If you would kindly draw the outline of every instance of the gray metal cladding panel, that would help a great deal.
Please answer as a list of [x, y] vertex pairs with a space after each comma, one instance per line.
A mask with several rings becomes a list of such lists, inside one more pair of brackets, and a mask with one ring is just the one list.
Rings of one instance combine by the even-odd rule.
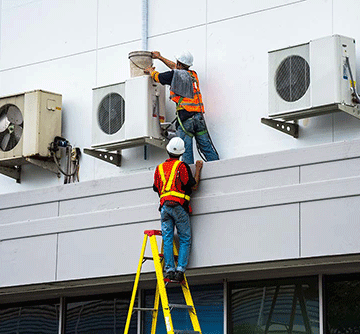
[[148, 184], [148, 188], [138, 189], [128, 191], [111, 193], [112, 194], [105, 194], [93, 196], [87, 196], [74, 199], [61, 201], [60, 205], [59, 214], [60, 216], [90, 212], [137, 206], [142, 203], [150, 204], [151, 203], [156, 204], [158, 201], [158, 196]]
[[[34, 205], [24, 206], [0, 210], [0, 224], [7, 224], [15, 222], [46, 218], [58, 216], [58, 202], [49, 203]], [[16, 206], [16, 203], [13, 204]]]
[[190, 267], [197, 267], [230, 264], [236, 264], [272, 260], [299, 258], [299, 205], [295, 204], [278, 206], [226, 212], [207, 215], [195, 216], [191, 218], [191, 222], [193, 234], [193, 241], [192, 252], [190, 260]]
[[248, 173], [237, 175], [235, 170], [234, 175], [215, 179], [206, 179], [200, 182], [199, 190], [202, 193], [207, 195], [219, 193], [232, 193], [244, 191], [260, 189], [264, 188], [277, 187], [285, 185], [299, 184], [299, 170], [297, 166], [292, 168], [285, 168], [267, 171]]
[[320, 163], [303, 166], [300, 167], [300, 179], [301, 183], [322, 181], [326, 180], [337, 179], [348, 177], [360, 176], [360, 158], [353, 158], [351, 159], [347, 159], [329, 162]]
[[326, 255], [334, 255], [354, 253], [360, 253], [360, 196], [353, 196], [355, 197], [340, 198], [318, 201], [303, 203], [301, 205], [301, 256], [306, 257]]
[[[63, 280], [96, 277], [131, 274], [136, 272], [144, 236], [144, 230], [161, 228], [159, 222], [124, 225], [65, 233], [59, 234], [58, 255], [58, 280]], [[143, 272], [150, 271], [154, 271], [153, 263], [149, 261], [143, 267]], [[146, 254], [150, 256], [151, 254], [150, 244], [148, 244]], [[159, 246], [161, 242], [161, 238], [159, 237]]]
[[56, 255], [57, 235], [49, 235], [43, 236], [4, 241], [0, 242], [1, 269], [0, 272], [0, 287], [36, 283], [51, 282], [55, 280], [56, 262]]

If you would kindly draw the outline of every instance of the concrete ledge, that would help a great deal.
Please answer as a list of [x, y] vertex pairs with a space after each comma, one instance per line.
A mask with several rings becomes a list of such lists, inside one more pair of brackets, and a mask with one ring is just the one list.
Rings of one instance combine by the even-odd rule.
[[[226, 177], [236, 175], [291, 167], [308, 165], [326, 162], [356, 158], [360, 157], [360, 139], [347, 142], [340, 142], [320, 145], [298, 149], [293, 149], [285, 151], [268, 153], [206, 163], [206, 168], [204, 168], [202, 175], [203, 180]], [[151, 188], [153, 180], [153, 171], [148, 172], [134, 173], [121, 176], [65, 185], [34, 190], [0, 195], [0, 209], [47, 203], [72, 199], [120, 192], [124, 192], [137, 189]]]
[[[194, 216], [248, 209], [307, 202], [327, 199], [347, 197], [360, 195], [360, 177], [355, 177], [293, 185], [227, 194], [210, 196], [203, 196], [194, 198], [193, 202]], [[157, 209], [159, 205], [149, 204], [136, 206], [86, 213], [19, 222], [0, 225], [0, 241], [18, 238], [91, 229], [130, 224], [136, 224], [146, 222], [159, 222], [160, 217]]]

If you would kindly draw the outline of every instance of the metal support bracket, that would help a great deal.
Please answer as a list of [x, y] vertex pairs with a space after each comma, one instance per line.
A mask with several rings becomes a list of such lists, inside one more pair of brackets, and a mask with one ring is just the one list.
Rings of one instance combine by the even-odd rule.
[[360, 119], [360, 111], [359, 106], [353, 107], [341, 104], [339, 104], [338, 108], [342, 111], [351, 115], [359, 119]]
[[84, 153], [99, 159], [115, 165], [119, 167], [121, 166], [121, 155], [119, 152], [115, 153], [101, 150], [84, 148], [84, 150], [83, 148]]
[[21, 166], [8, 167], [4, 166], [0, 166], [0, 173], [11, 178], [15, 179], [17, 183], [20, 183], [21, 181]]
[[299, 135], [299, 126], [297, 123], [293, 123], [282, 121], [271, 119], [265, 118], [261, 118], [261, 123], [262, 123], [282, 132], [292, 136], [297, 139]]
[[55, 163], [55, 162], [38, 159], [31, 157], [26, 157], [25, 160], [29, 163], [36, 166], [40, 167], [49, 171], [56, 174], [58, 177], [59, 179], [61, 176], [59, 170]]
[[[261, 118], [261, 122], [280, 131], [290, 135], [294, 137], [294, 138], [298, 138], [299, 134], [299, 126], [296, 122], [298, 121], [296, 120], [312, 117], [338, 112], [344, 112], [359, 119], [360, 119], [360, 105], [353, 106], [340, 103], [331, 103], [333, 104], [323, 105], [316, 107], [307, 108], [300, 110], [280, 113], [275, 115], [271, 115], [270, 118]], [[294, 123], [287, 122], [292, 120]], [[276, 119], [281, 119], [282, 121]]]

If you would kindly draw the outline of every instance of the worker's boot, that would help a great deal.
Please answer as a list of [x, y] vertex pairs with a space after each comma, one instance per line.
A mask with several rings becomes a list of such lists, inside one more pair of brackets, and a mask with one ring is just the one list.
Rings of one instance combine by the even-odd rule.
[[180, 282], [180, 283], [184, 281], [184, 273], [180, 271], [176, 271], [174, 280]]
[[169, 271], [168, 273], [167, 271], [164, 277], [164, 279], [167, 279], [173, 281], [171, 280], [175, 280], [175, 272], [173, 271]]

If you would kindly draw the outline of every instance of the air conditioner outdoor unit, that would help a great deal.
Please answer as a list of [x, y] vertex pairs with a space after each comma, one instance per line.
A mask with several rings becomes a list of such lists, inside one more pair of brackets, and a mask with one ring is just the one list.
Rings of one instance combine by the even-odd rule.
[[163, 147], [166, 143], [166, 139], [163, 137], [160, 124], [165, 119], [165, 91], [163, 86], [153, 81], [150, 76], [145, 75], [128, 79], [124, 82], [107, 86], [95, 88], [93, 90], [93, 111], [92, 134], [92, 148], [96, 149], [117, 150], [147, 144]]
[[11, 166], [20, 165], [24, 163], [28, 157], [41, 158], [50, 158], [49, 146], [56, 136], [61, 136], [61, 120], [62, 96], [58, 94], [39, 90], [32, 91], [10, 96], [0, 97], [0, 166]]
[[340, 106], [354, 106], [352, 99], [352, 84], [349, 68], [355, 81], [356, 75], [355, 42], [352, 38], [336, 35], [313, 40], [307, 43], [269, 52], [269, 116], [273, 118], [296, 119], [318, 115], [333, 111]]

